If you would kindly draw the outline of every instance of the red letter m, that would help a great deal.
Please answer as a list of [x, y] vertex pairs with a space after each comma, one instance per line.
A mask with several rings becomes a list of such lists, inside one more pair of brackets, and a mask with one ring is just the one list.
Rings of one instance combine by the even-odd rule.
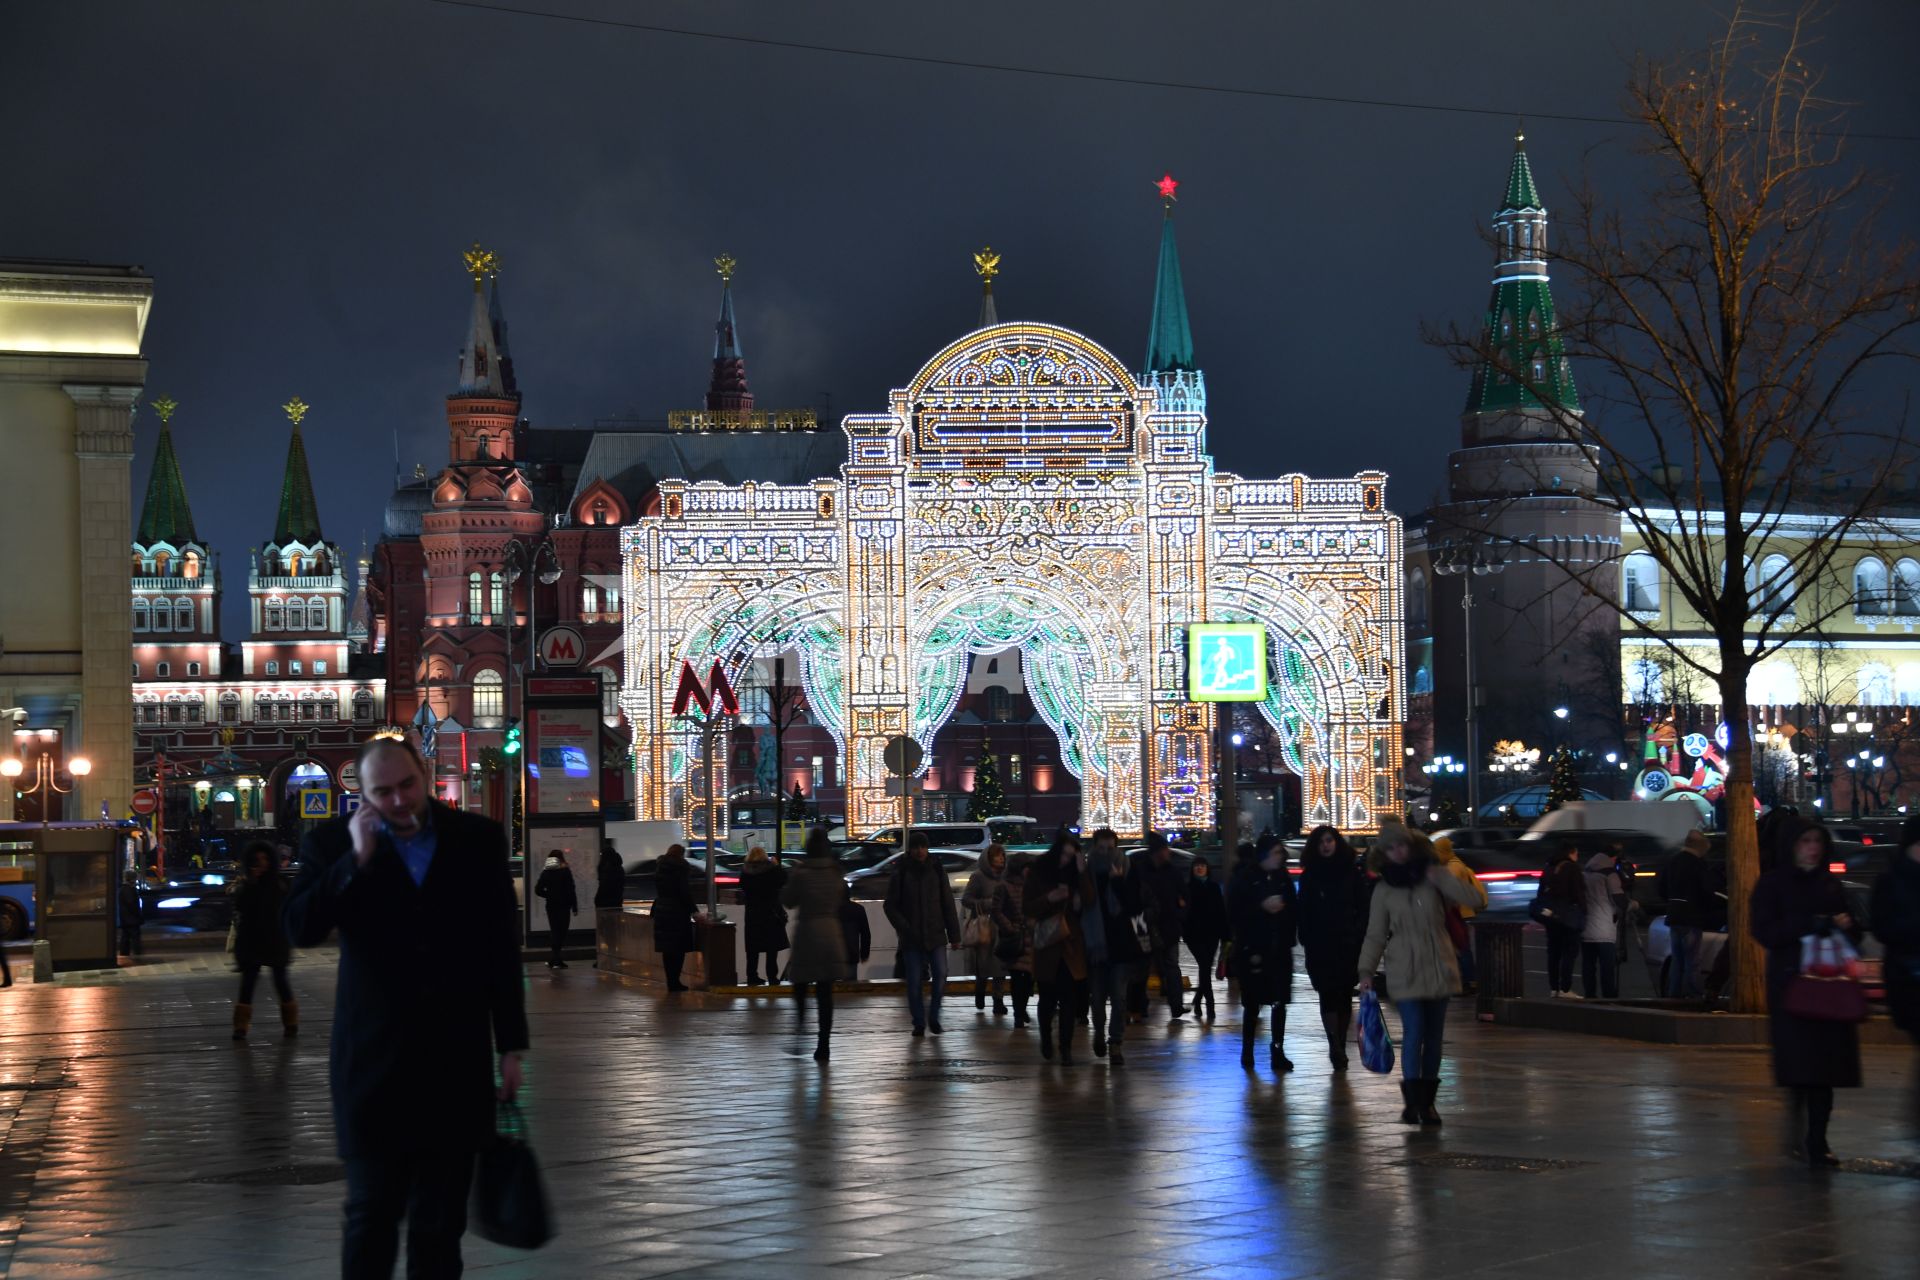
[[739, 709], [736, 695], [720, 661], [713, 662], [707, 685], [703, 687], [690, 662], [683, 660], [675, 696], [672, 705], [672, 715], [679, 716], [686, 715], [689, 703], [696, 704], [703, 716], [710, 715], [716, 702], [723, 714], [736, 715]]

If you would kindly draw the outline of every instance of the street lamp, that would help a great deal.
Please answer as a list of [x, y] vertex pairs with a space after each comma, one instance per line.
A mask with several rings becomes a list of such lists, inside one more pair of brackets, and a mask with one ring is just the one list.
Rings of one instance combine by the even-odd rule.
[[[531, 569], [540, 584], [551, 585], [559, 579], [563, 571], [548, 530], [532, 545], [516, 539], [508, 542], [502, 556], [503, 569], [509, 588]], [[527, 594], [527, 658], [520, 670], [519, 716], [526, 720], [527, 682], [534, 668], [538, 641], [535, 586], [530, 582]], [[513, 842], [517, 851], [526, 849], [526, 755], [520, 752], [519, 768], [513, 772], [520, 812], [518, 824], [512, 822], [513, 798], [509, 799], [508, 823], [514, 827]], [[513, 668], [511, 634], [513, 613], [510, 597], [502, 625], [506, 636], [509, 670]]]
[[[49, 825], [52, 796], [72, 794], [79, 779], [91, 774], [91, 762], [85, 756], [74, 756], [67, 762], [66, 771], [70, 779], [68, 786], [60, 786], [59, 771], [50, 753], [43, 752], [35, 758], [35, 780], [32, 785], [16, 788], [21, 795], [40, 795], [44, 828]], [[20, 778], [25, 771], [24, 762], [16, 756], [0, 761], [0, 774], [11, 780]]]
[[1555, 707], [1553, 713], [1556, 718], [1564, 722], [1569, 717], [1569, 710], [1565, 705]]
[[[1473, 643], [1471, 578], [1467, 576], [1463, 582], [1462, 608], [1466, 689], [1466, 740], [1468, 811], [1468, 826], [1477, 827], [1479, 796], [1477, 688], [1473, 654]], [[1437, 575], [1484, 575], [1503, 573], [1507, 563], [1488, 554], [1485, 545], [1469, 542], [1460, 547], [1449, 546], [1432, 564]]]

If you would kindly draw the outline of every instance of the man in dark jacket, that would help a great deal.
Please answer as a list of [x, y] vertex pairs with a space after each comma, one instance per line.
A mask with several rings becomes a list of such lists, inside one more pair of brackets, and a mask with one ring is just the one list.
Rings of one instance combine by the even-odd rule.
[[[382, 737], [363, 746], [358, 762], [365, 804], [351, 819], [326, 822], [306, 836], [299, 875], [284, 910], [293, 943], [313, 947], [337, 929], [340, 947], [331, 1050], [330, 1080], [336, 1138], [348, 1179], [342, 1273], [349, 1277], [389, 1277], [397, 1255], [401, 1220], [408, 1219], [408, 1275], [457, 1277], [474, 1154], [493, 1134], [495, 1101], [513, 1098], [521, 1082], [520, 1055], [528, 1045], [516, 904], [502, 826], [431, 801], [427, 768], [412, 744]], [[494, 1051], [499, 1052], [499, 1089], [494, 1082]]]
[[858, 966], [869, 960], [871, 948], [871, 929], [864, 904], [849, 897], [840, 905], [839, 918], [845, 948], [846, 962], [851, 972], [858, 976]]
[[625, 877], [624, 864], [612, 840], [603, 840], [600, 854], [596, 866], [596, 882], [593, 903], [595, 910], [620, 910], [624, 904]]
[[1101, 926], [1097, 935], [1089, 925], [1086, 939], [1091, 985], [1093, 1051], [1096, 1057], [1109, 1057], [1113, 1066], [1124, 1066], [1124, 1041], [1129, 989], [1136, 980], [1143, 982], [1147, 954], [1134, 921], [1143, 918], [1142, 881], [1137, 863], [1130, 865], [1119, 852], [1117, 836], [1106, 828], [1094, 833], [1088, 864]]
[[1671, 944], [1671, 952], [1664, 994], [1674, 999], [1700, 995], [1698, 960], [1704, 924], [1709, 913], [1711, 888], [1704, 856], [1710, 847], [1704, 834], [1697, 830], [1689, 832], [1680, 850], [1670, 857], [1656, 881], [1657, 891], [1667, 904], [1666, 920]]
[[1180, 1019], [1185, 1013], [1179, 957], [1179, 946], [1185, 911], [1185, 871], [1173, 863], [1171, 848], [1164, 834], [1148, 834], [1146, 852], [1135, 856], [1134, 869], [1139, 878], [1141, 903], [1150, 931], [1149, 961], [1152, 972], [1158, 976], [1172, 1021]]
[[[916, 831], [909, 836], [908, 849], [889, 885], [884, 904], [885, 913], [896, 930], [914, 1036], [922, 1036], [929, 1028], [934, 1035], [942, 1034], [940, 1015], [947, 973], [946, 947], [959, 945], [961, 936], [954, 895], [941, 865], [931, 858], [926, 833]], [[931, 1006], [923, 1005], [922, 985], [930, 973], [932, 986]]]

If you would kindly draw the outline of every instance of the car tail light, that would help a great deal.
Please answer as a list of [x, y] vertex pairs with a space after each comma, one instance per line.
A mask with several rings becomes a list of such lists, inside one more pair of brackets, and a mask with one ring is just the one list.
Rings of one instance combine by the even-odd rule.
[[1844, 874], [1848, 868], [1843, 861], [1834, 861], [1829, 864], [1828, 870], [1834, 874]]
[[721, 885], [737, 885], [739, 882], [739, 876], [720, 875], [715, 877], [715, 883]]
[[1476, 878], [1485, 881], [1509, 881], [1525, 877], [1530, 877], [1532, 873], [1527, 873], [1512, 871], [1490, 871], [1476, 873]]
[[1873, 836], [1862, 834], [1860, 841], [1864, 846], [1870, 846], [1874, 844]]

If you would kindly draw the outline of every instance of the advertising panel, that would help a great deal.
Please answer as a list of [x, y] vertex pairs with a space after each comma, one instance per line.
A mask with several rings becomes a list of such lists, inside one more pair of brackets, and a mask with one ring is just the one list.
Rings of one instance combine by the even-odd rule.
[[532, 712], [532, 752], [527, 764], [529, 815], [597, 814], [600, 806], [600, 721], [597, 707], [567, 708], [538, 708]]

